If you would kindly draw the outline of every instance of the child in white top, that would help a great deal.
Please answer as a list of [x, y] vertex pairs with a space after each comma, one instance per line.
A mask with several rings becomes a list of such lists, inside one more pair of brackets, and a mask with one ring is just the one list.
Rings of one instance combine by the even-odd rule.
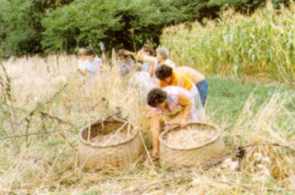
[[158, 88], [151, 90], [148, 94], [147, 100], [147, 104], [151, 107], [151, 127], [153, 143], [153, 156], [157, 157], [159, 153], [159, 136], [161, 127], [160, 126], [161, 121], [164, 121], [166, 126], [169, 125], [176, 125], [185, 126], [189, 122], [198, 121], [198, 115], [196, 109], [195, 103], [195, 99], [192, 94], [192, 93], [185, 89], [181, 87], [173, 86], [169, 86], [162, 89]]
[[98, 72], [100, 71], [100, 67], [102, 63], [101, 59], [97, 57], [94, 51], [90, 49], [86, 49], [82, 48], [84, 49], [80, 49], [78, 53], [79, 61], [79, 65], [78, 69], [81, 74], [85, 76], [94, 77], [95, 77]]

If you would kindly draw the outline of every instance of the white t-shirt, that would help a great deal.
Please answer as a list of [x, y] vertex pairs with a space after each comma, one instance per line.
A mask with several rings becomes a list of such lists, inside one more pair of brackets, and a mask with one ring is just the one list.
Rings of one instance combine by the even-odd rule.
[[100, 67], [102, 63], [102, 60], [98, 57], [93, 58], [95, 59], [79, 60], [79, 69], [83, 71], [88, 71], [86, 72], [90, 74], [91, 75], [95, 75], [100, 71]]
[[170, 86], [163, 88], [163, 89], [167, 94], [168, 105], [170, 110], [179, 109], [177, 108], [179, 105], [179, 98], [178, 100], [179, 95], [183, 95], [190, 99], [192, 104], [191, 109], [190, 117], [192, 121], [195, 121], [199, 119], [198, 114], [196, 108], [195, 102], [195, 98], [191, 92], [181, 87], [175, 86]]
[[158, 68], [157, 67], [157, 58], [151, 56], [145, 55], [143, 57], [143, 62], [142, 71], [150, 72], [149, 71], [149, 70], [151, 66], [155, 66], [154, 69]]

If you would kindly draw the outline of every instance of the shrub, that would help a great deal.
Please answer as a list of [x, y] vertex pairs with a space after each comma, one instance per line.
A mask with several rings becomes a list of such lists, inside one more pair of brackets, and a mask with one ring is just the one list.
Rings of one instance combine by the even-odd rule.
[[62, 50], [70, 51], [77, 46], [91, 46], [97, 49], [99, 41], [103, 41], [112, 46], [123, 46], [130, 49], [134, 49], [148, 39], [156, 41], [157, 37], [160, 33], [163, 26], [169, 24], [185, 20], [189, 17], [184, 10], [171, 5], [172, 0], [165, 1], [145, 0], [125, 0], [119, 1], [97, 0], [91, 0], [87, 1], [75, 1], [70, 5], [54, 10], [49, 13], [47, 17], [43, 19], [42, 23], [45, 29], [43, 36], [44, 38], [42, 42], [44, 48], [55, 51]]
[[14, 0], [10, 1], [2, 0], [1, 3], [0, 14], [1, 12], [1, 28], [0, 37], [2, 38], [1, 42], [1, 46], [5, 52], [5, 53], [10, 54], [14, 53], [17, 54], [22, 54], [23, 51], [30, 50], [28, 47], [33, 44], [36, 35], [34, 31], [31, 27], [30, 12], [27, 10], [31, 10], [32, 5], [31, 1]]
[[0, 0], [0, 54], [2, 53], [7, 56], [12, 55], [20, 55], [34, 53], [38, 53], [43, 51], [41, 45], [41, 32], [43, 31], [43, 27], [41, 25], [41, 19], [49, 8], [52, 8], [66, 4], [73, 0], [51, 0], [47, 1], [27, 0]]
[[[97, 49], [99, 41], [104, 41], [110, 47], [125, 47], [131, 49], [135, 49], [143, 44], [146, 40], [150, 40], [158, 44], [161, 32], [164, 27], [186, 21], [198, 20], [200, 21], [204, 18], [217, 18], [220, 9], [226, 5], [233, 6], [242, 11], [255, 10], [256, 7], [263, 5], [264, 1], [252, 0], [144, 0], [122, 0], [118, 1], [102, 0], [89, 0], [85, 1], [79, 0], [0, 0], [0, 54], [3, 53], [7, 56], [12, 55], [19, 55], [41, 53], [45, 51], [72, 51], [78, 46], [91, 46]], [[283, 2], [288, 2], [288, 0], [272, 0], [277, 5]]]

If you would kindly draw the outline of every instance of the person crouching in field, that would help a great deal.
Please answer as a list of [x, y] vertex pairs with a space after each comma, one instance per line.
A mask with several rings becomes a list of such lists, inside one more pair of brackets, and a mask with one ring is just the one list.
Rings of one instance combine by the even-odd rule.
[[170, 86], [163, 88], [155, 88], [151, 90], [148, 94], [147, 99], [147, 104], [151, 109], [150, 113], [151, 121], [151, 126], [153, 150], [152, 154], [155, 159], [159, 156], [159, 136], [161, 128], [161, 122], [164, 122], [165, 127], [168, 128], [175, 125], [184, 126], [189, 122], [193, 122], [198, 120], [197, 113], [195, 107], [195, 102], [194, 98], [190, 92], [183, 88], [176, 86]]
[[205, 116], [204, 105], [202, 102], [201, 97], [199, 93], [200, 93], [197, 87], [194, 83], [195, 78], [192, 78], [190, 74], [189, 74], [183, 70], [179, 71], [179, 68], [172, 69], [172, 68], [166, 65], [163, 65], [156, 69], [156, 76], [159, 80], [160, 81], [159, 85], [161, 88], [169, 86], [176, 86], [181, 87], [187, 90], [192, 94], [195, 99], [195, 105], [196, 105], [200, 121], [204, 119]]
[[183, 67], [177, 67], [175, 71], [175, 72], [179, 73], [183, 75], [185, 75], [194, 83], [198, 90], [200, 97], [202, 105], [205, 106], [208, 94], [208, 82], [203, 74], [196, 70], [190, 67], [186, 66], [181, 66]]
[[101, 59], [97, 57], [95, 52], [91, 49], [87, 49], [83, 48], [78, 50], [79, 66], [78, 70], [83, 76], [87, 76], [92, 78], [96, 76], [96, 74], [100, 71], [100, 67], [102, 63]]
[[160, 83], [159, 82], [160, 87], [175, 86], [183, 87], [184, 88], [190, 91], [192, 91], [194, 88], [193, 82], [192, 81], [187, 75], [179, 73], [171, 67], [164, 64], [164, 65], [161, 66], [157, 68], [155, 74], [157, 78], [158, 78]]

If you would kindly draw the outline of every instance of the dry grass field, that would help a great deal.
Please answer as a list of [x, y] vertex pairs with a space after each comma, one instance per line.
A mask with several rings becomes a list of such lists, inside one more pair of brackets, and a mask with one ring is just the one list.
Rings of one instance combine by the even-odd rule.
[[[208, 120], [224, 130], [223, 136], [226, 144], [226, 160], [220, 164], [205, 170], [195, 168], [187, 169], [170, 170], [159, 166], [157, 162], [152, 162], [144, 158], [125, 170], [118, 170], [84, 171], [78, 166], [77, 151], [79, 140], [79, 129], [97, 119], [106, 117], [120, 110], [121, 116], [129, 120], [132, 124], [140, 129], [149, 147], [147, 119], [144, 114], [145, 109], [142, 97], [138, 97], [135, 89], [127, 85], [129, 78], [121, 78], [115, 69], [111, 69], [107, 64], [104, 68], [103, 74], [92, 83], [85, 81], [76, 71], [76, 58], [72, 56], [61, 55], [44, 58], [37, 57], [10, 59], [2, 63], [0, 69], [0, 194], [172, 194], [295, 194], [295, 93], [293, 89], [282, 90], [277, 86], [258, 88], [251, 85], [221, 80], [217, 77], [209, 78], [211, 88], [207, 109]], [[244, 158], [239, 158], [236, 150], [240, 147], [239, 152], [245, 152]], [[247, 89], [246, 96], [243, 89]]]

